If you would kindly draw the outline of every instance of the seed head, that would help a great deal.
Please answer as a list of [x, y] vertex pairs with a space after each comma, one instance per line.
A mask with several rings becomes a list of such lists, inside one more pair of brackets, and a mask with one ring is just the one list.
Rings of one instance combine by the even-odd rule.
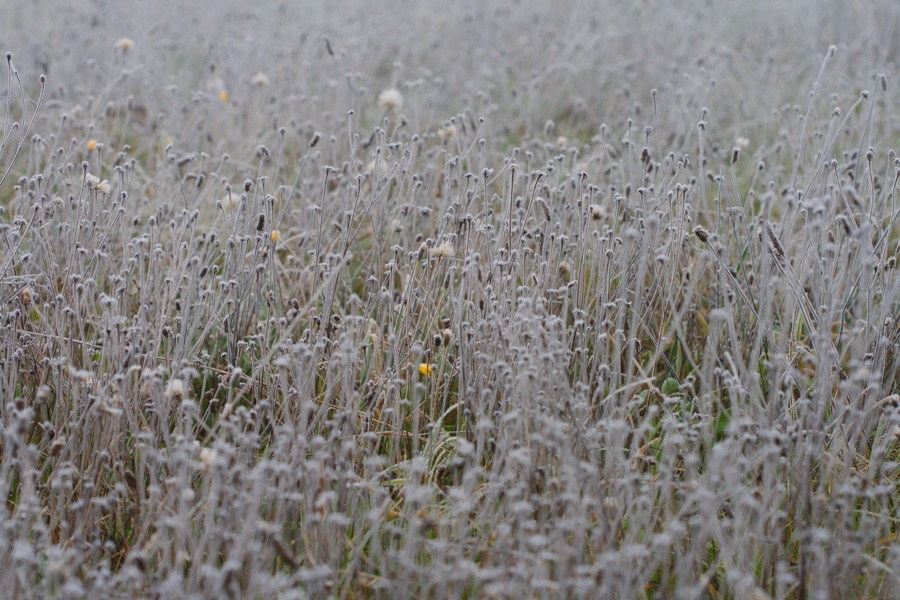
[[166, 399], [172, 400], [173, 399], [180, 399], [184, 398], [184, 382], [180, 379], [170, 379], [167, 384], [164, 394]]
[[777, 237], [769, 222], [767, 220], [764, 226], [770, 243], [770, 247], [773, 254], [778, 262], [783, 265], [785, 255], [783, 247]]
[[444, 346], [451, 346], [455, 341], [455, 335], [450, 328], [444, 328], [441, 333], [442, 341]]
[[547, 222], [551, 221], [551, 214], [548, 206], [545, 200], [539, 197], [537, 201], [541, 207], [544, 215]]
[[454, 124], [450, 123], [438, 130], [438, 136], [441, 141], [450, 141], [456, 138], [457, 133], [457, 129]]
[[403, 98], [401, 93], [395, 88], [390, 88], [381, 92], [378, 97], [378, 104], [387, 112], [392, 112], [400, 109], [403, 105]]
[[217, 455], [216, 451], [209, 448], [203, 448], [200, 452], [199, 456], [201, 461], [206, 469], [211, 468], [217, 459]]
[[100, 180], [97, 176], [87, 173], [84, 180], [85, 186], [90, 190], [99, 192], [103, 194], [108, 194], [111, 186], [107, 180]]
[[260, 72], [251, 78], [251, 82], [255, 87], [260, 88], [266, 87], [269, 83], [269, 78], [264, 73]]
[[701, 241], [708, 244], [709, 233], [706, 229], [701, 226], [696, 226], [693, 230], [694, 235]]
[[135, 44], [134, 40], [126, 37], [122, 37], [115, 42], [114, 47], [118, 50], [124, 53], [128, 53], [134, 48]]
[[235, 194], [229, 194], [216, 203], [223, 210], [225, 214], [230, 214], [236, 210], [240, 205], [241, 201], [240, 197]]
[[429, 254], [431, 258], [440, 259], [453, 257], [455, 254], [455, 249], [452, 243], [448, 240], [443, 240], [439, 245], [429, 248]]

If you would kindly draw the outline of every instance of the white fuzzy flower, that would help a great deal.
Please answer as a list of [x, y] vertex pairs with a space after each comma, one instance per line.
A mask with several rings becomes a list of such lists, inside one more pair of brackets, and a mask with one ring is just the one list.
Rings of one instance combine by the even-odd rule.
[[601, 205], [593, 204], [589, 206], [590, 215], [592, 219], [597, 220], [604, 218], [606, 213], [604, 208]]
[[200, 452], [199, 457], [205, 468], [207, 469], [211, 468], [217, 459], [217, 455], [216, 451], [209, 448], [203, 448]]
[[100, 178], [87, 172], [84, 179], [84, 183], [88, 190], [95, 191], [105, 194], [108, 194], [110, 190], [110, 185], [108, 180], [100, 180]]
[[452, 140], [456, 137], [457, 133], [457, 129], [454, 124], [450, 123], [438, 130], [438, 136], [441, 141], [448, 141]]
[[170, 379], [167, 384], [164, 394], [166, 398], [170, 400], [175, 399], [184, 399], [185, 388], [183, 380], [179, 379]]
[[217, 205], [221, 205], [221, 208], [227, 216], [229, 215], [237, 210], [241, 202], [241, 197], [233, 192], [218, 200]]
[[133, 49], [135, 45], [135, 43], [133, 39], [126, 37], [122, 37], [115, 42], [114, 47], [121, 52], [126, 53]]
[[378, 104], [387, 112], [398, 110], [403, 107], [403, 97], [399, 90], [395, 88], [390, 88], [381, 92], [378, 97]]
[[453, 245], [450, 241], [446, 240], [440, 244], [429, 249], [430, 257], [439, 259], [444, 258], [449, 258], [455, 255], [455, 249]]

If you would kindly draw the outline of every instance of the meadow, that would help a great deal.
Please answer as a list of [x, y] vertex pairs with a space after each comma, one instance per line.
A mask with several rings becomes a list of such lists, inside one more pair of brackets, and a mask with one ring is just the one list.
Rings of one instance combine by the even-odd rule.
[[1, 1], [0, 48], [6, 60], [0, 116], [0, 590], [9, 598], [355, 598], [894, 598], [900, 595], [900, 155], [900, 16], [893, 2], [522, 1], [239, 2], [33, 2]]

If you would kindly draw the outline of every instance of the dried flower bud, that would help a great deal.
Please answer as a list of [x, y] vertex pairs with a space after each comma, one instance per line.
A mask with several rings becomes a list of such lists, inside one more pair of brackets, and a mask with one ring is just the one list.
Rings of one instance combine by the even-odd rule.
[[708, 244], [709, 233], [706, 229], [701, 226], [696, 226], [693, 230], [694, 235], [701, 241]]
[[549, 208], [547, 204], [543, 198], [537, 198], [537, 201], [541, 207], [546, 220], [548, 223], [551, 219], [551, 216]]

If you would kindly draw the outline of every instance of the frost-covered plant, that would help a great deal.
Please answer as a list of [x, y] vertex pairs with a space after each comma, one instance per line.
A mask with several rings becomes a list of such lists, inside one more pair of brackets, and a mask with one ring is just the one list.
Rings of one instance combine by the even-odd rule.
[[[0, 491], [0, 590], [21, 597], [323, 597], [893, 597], [900, 589], [896, 510], [900, 461], [898, 218], [897, 30], [891, 2], [878, 0], [849, 12], [838, 4], [646, 6], [608, 2], [561, 11], [557, 3], [372, 6], [346, 0], [330, 3], [284, 3], [252, 9], [235, 0], [191, 9], [174, 2], [142, 3], [115, 19], [86, 2], [69, 3], [48, 15], [41, 4], [17, 3], [0, 28], [25, 71], [46, 71], [47, 79], [19, 78], [10, 58], [0, 162], [0, 295]], [[811, 10], [841, 12], [840, 28], [810, 29]], [[192, 36], [175, 37], [174, 19], [191, 24]]]

